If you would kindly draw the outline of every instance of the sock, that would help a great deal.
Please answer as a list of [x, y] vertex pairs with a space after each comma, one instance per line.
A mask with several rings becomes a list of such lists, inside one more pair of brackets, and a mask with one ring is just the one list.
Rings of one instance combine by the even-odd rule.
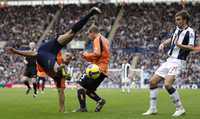
[[166, 88], [166, 89], [170, 95], [174, 93], [176, 90], [176, 89], [172, 87], [170, 88]]
[[37, 89], [40, 90], [40, 85], [38, 80], [37, 83]]
[[30, 85], [28, 81], [24, 81], [24, 83], [27, 87], [28, 88], [30, 89], [31, 88]]
[[157, 99], [158, 89], [156, 88], [152, 89], [150, 89], [150, 109], [157, 109]]
[[77, 32], [86, 24], [90, 17], [92, 17], [94, 14], [94, 12], [91, 12], [85, 16], [84, 17], [79, 20], [81, 21], [79, 21], [75, 24], [74, 24], [71, 29], [75, 34]]
[[177, 110], [178, 109], [183, 108], [180, 98], [180, 97], [177, 91], [175, 89], [175, 92], [170, 95], [171, 98], [173, 103], [175, 104]]
[[85, 91], [84, 89], [78, 89], [77, 94], [80, 106], [80, 108], [86, 108], [86, 99], [84, 98], [86, 98], [85, 94], [86, 96]]
[[125, 92], [125, 86], [126, 85], [122, 84], [122, 92]]
[[42, 82], [42, 91], [44, 91], [45, 85], [45, 79], [43, 79]]
[[34, 94], [37, 94], [37, 83], [33, 83]]
[[126, 82], [125, 87], [125, 91], [126, 89], [128, 93], [128, 84]]
[[127, 87], [127, 92], [130, 93], [130, 84], [128, 84]]
[[102, 99], [93, 91], [88, 91], [87, 89], [86, 93], [89, 97], [97, 102]]

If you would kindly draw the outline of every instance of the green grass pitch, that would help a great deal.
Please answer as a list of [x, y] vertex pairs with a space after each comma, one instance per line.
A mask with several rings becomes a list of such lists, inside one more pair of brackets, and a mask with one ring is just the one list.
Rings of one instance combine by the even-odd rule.
[[[75, 89], [70, 91], [70, 89], [66, 90], [66, 109], [68, 113], [58, 113], [57, 96], [57, 91], [54, 89], [47, 89], [44, 94], [40, 94], [35, 98], [33, 98], [31, 92], [29, 95], [25, 95], [25, 89], [0, 89], [0, 119], [173, 119], [172, 114], [174, 113], [175, 109], [166, 91], [160, 90], [158, 98], [158, 114], [153, 116], [143, 116], [140, 114], [147, 110], [148, 106], [148, 90], [144, 90], [140, 89], [132, 90], [131, 94], [125, 94], [121, 93], [119, 89], [102, 89], [98, 90], [98, 93], [105, 98], [107, 102], [105, 106], [102, 110], [102, 112], [94, 112], [95, 103], [87, 97], [87, 106], [89, 112], [83, 113], [72, 113], [71, 111], [78, 107], [78, 102], [76, 97], [76, 93]], [[187, 112], [184, 116], [177, 118], [180, 119], [200, 119], [200, 90], [179, 90], [182, 100]]]

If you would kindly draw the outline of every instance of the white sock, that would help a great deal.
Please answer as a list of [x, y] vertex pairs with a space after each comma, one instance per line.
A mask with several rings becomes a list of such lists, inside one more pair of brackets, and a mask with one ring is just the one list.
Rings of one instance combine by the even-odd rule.
[[128, 86], [129, 85], [125, 84], [125, 91], [128, 91]]
[[127, 92], [130, 93], [130, 84], [128, 84], [127, 87]]
[[125, 87], [126, 86], [122, 85], [122, 92], [125, 92]]
[[157, 109], [157, 99], [158, 89], [157, 88], [155, 89], [150, 89], [150, 109]]
[[178, 94], [177, 90], [172, 94], [170, 96], [171, 98], [176, 107], [176, 109], [178, 109], [183, 108], [180, 98], [179, 94]]

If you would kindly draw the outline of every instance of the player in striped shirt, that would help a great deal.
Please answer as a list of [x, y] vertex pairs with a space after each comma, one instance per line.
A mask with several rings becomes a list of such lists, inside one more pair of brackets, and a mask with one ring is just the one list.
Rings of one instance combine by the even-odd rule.
[[176, 76], [180, 73], [182, 69], [186, 67], [186, 59], [192, 49], [194, 48], [195, 34], [194, 30], [190, 27], [189, 26], [189, 22], [190, 16], [187, 11], [183, 10], [178, 12], [177, 12], [175, 16], [175, 21], [177, 26], [173, 33], [173, 34], [170, 39], [167, 40], [160, 44], [159, 49], [160, 50], [164, 50], [164, 47], [169, 46], [170, 46], [168, 53], [169, 56], [166, 62], [162, 64], [161, 65], [156, 71], [150, 80], [150, 106], [147, 112], [143, 113], [143, 115], [149, 115], [156, 114], [157, 112], [157, 102], [158, 84], [161, 79], [164, 79], [164, 85], [172, 100], [175, 105], [176, 109], [175, 113], [171, 116], [177, 117], [182, 115], [186, 112], [181, 102], [180, 96], [179, 95], [176, 89], [172, 86], [175, 80], [176, 80]]

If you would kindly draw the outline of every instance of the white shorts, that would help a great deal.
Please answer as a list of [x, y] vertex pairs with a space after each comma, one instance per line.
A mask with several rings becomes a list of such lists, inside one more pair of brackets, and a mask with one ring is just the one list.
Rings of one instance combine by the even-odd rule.
[[183, 70], [186, 66], [186, 61], [173, 58], [168, 58], [167, 61], [162, 64], [161, 65], [156, 71], [155, 74], [156, 74], [162, 77], [163, 78], [165, 78], [165, 76], [170, 75], [174, 75], [176, 76], [180, 74], [181, 70]]
[[128, 78], [122, 78], [121, 82], [124, 83], [129, 83], [130, 81], [130, 79]]

